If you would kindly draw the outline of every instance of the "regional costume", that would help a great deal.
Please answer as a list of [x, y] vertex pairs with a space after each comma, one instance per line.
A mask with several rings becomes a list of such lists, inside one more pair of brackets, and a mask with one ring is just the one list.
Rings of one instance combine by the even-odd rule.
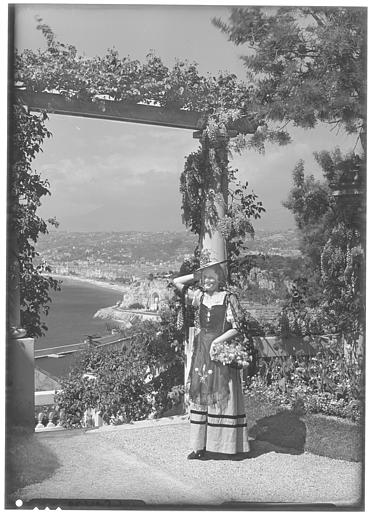
[[192, 293], [192, 304], [195, 308], [195, 331], [194, 346], [189, 375], [188, 386], [190, 405], [190, 440], [191, 448], [196, 451], [205, 449], [210, 452], [230, 454], [249, 452], [247, 425], [240, 373], [238, 369], [221, 363], [212, 361], [210, 357], [210, 349], [212, 341], [223, 333], [232, 328], [238, 329], [238, 318], [241, 314], [237, 299], [227, 291], [218, 291], [211, 295], [198, 290]]

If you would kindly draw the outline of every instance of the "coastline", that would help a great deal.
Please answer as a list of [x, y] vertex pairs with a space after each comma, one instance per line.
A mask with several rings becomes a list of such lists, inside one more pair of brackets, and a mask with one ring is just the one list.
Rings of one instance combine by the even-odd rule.
[[92, 285], [95, 286], [112, 290], [123, 293], [127, 290], [127, 285], [114, 283], [113, 282], [96, 280], [95, 279], [78, 276], [72, 275], [63, 274], [49, 273], [45, 274], [45, 276], [49, 276], [55, 279], [61, 280], [66, 279]]
[[[115, 304], [110, 306], [99, 308], [95, 313], [93, 318], [96, 318], [102, 320], [108, 320], [120, 323], [125, 324], [129, 321], [133, 314], [139, 316], [143, 316], [143, 319], [148, 319], [149, 316], [158, 320], [158, 315], [153, 314], [139, 310], [122, 310]], [[63, 279], [73, 281], [111, 290], [123, 294], [127, 291], [128, 286], [123, 284], [118, 284], [107, 281], [102, 281], [73, 275], [73, 276], [62, 274], [53, 273], [43, 274], [63, 281]]]

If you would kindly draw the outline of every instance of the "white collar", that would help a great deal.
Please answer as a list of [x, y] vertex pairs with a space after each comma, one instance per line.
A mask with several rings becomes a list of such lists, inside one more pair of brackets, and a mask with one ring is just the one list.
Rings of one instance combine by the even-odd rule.
[[211, 295], [210, 295], [206, 293], [203, 294], [203, 304], [209, 306], [223, 304], [225, 297], [225, 296], [227, 292], [223, 290], [221, 291], [215, 292]]

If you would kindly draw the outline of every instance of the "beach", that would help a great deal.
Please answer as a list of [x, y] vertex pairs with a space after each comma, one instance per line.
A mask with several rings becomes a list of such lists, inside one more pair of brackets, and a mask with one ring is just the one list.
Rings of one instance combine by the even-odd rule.
[[127, 289], [127, 285], [112, 282], [89, 278], [79, 276], [49, 273], [43, 275], [48, 276], [58, 280], [67, 280], [79, 282], [89, 284], [93, 286], [97, 286], [103, 288], [110, 289], [114, 291], [124, 293]]

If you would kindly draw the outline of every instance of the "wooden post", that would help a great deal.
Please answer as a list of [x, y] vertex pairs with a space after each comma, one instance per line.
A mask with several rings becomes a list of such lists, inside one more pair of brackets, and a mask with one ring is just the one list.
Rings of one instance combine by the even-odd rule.
[[[206, 149], [209, 155], [209, 160], [213, 170], [211, 183], [208, 191], [206, 191], [208, 195], [213, 197], [213, 200], [207, 200], [203, 206], [202, 217], [202, 223], [200, 237], [200, 246], [202, 253], [212, 260], [221, 261], [227, 259], [227, 254], [226, 241], [217, 226], [218, 221], [224, 218], [227, 207], [228, 189], [228, 139], [221, 139], [219, 144], [214, 147], [207, 145]], [[216, 215], [214, 215], [211, 210], [212, 206]], [[206, 144], [202, 141], [203, 148]]]

